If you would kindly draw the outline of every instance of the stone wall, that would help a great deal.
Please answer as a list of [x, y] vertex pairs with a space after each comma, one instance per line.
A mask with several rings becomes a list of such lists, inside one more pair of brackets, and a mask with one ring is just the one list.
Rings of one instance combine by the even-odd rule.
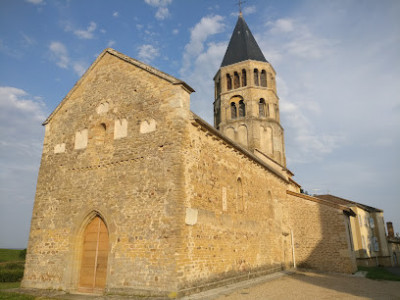
[[180, 289], [205, 286], [209, 283], [221, 281], [226, 283], [227, 278], [245, 279], [254, 274], [276, 271], [292, 265], [290, 239], [286, 225], [287, 215], [283, 208], [286, 195], [287, 182], [250, 158], [234, 147], [197, 123], [193, 121], [185, 148], [185, 162], [186, 196], [184, 204], [186, 211], [186, 219], [182, 229], [182, 242], [179, 246], [177, 260]]
[[355, 255], [351, 248], [350, 238], [349, 217], [343, 213], [343, 209], [337, 208], [315, 198], [301, 194], [297, 194], [292, 192], [288, 192], [286, 204], [289, 216], [289, 222], [293, 232], [295, 258], [297, 267], [336, 272], [352, 273], [357, 270], [355, 259]]
[[23, 287], [59, 289], [74, 291], [78, 286], [84, 228], [95, 215], [100, 215], [108, 228], [110, 244], [107, 275], [107, 290], [122, 292], [131, 290], [163, 294], [176, 289], [175, 274], [176, 270], [175, 257], [176, 238], [184, 218], [184, 212], [175, 201], [184, 198], [183, 190], [181, 146], [183, 142], [183, 128], [189, 112], [189, 93], [179, 84], [172, 84], [166, 75], [153, 73], [125, 61], [106, 50], [70, 93], [47, 122], [45, 138], [34, 206]]
[[296, 191], [299, 187], [288, 179], [289, 173], [285, 168], [279, 172], [243, 148], [238, 146], [192, 114], [189, 109], [190, 87], [170, 76], [111, 50], [106, 49], [46, 121], [46, 131], [31, 226], [25, 272], [22, 287], [60, 289], [72, 292], [78, 289], [82, 252], [83, 234], [88, 223], [96, 216], [100, 216], [106, 225], [109, 236], [109, 249], [106, 288], [107, 292], [170, 296], [187, 293], [291, 267], [293, 263], [291, 236], [293, 230], [296, 243], [295, 254], [299, 265], [316, 269], [352, 273], [353, 268], [346, 224], [348, 220], [341, 209], [331, 207], [299, 197], [287, 194], [287, 190]]

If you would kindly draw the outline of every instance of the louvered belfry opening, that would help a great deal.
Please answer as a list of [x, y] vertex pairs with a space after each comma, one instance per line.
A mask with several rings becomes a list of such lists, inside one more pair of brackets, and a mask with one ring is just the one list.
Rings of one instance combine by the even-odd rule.
[[84, 233], [84, 238], [80, 273], [79, 288], [79, 292], [96, 293], [103, 293], [106, 284], [107, 266], [109, 247], [109, 239], [107, 227], [100, 217], [96, 216], [87, 226]]

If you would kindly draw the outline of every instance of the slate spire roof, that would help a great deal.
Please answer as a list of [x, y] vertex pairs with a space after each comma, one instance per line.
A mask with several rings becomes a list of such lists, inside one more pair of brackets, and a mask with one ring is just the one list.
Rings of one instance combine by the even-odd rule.
[[229, 44], [222, 62], [221, 67], [247, 60], [254, 60], [258, 61], [267, 62], [263, 54], [250, 30], [243, 17], [242, 13], [240, 13], [235, 27], [230, 40]]

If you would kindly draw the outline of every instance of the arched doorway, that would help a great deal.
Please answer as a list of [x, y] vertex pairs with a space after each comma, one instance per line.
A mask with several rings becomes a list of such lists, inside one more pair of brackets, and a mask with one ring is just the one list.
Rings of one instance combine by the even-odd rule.
[[79, 285], [79, 291], [90, 293], [100, 293], [104, 290], [106, 282], [107, 266], [109, 247], [109, 239], [107, 227], [103, 221], [99, 216], [96, 216], [87, 226], [84, 232], [81, 263]]

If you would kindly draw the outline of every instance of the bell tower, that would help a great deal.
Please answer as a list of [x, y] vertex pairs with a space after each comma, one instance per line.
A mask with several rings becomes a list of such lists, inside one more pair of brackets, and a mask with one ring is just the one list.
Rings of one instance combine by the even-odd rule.
[[271, 160], [286, 168], [286, 162], [284, 142], [284, 130], [280, 124], [279, 107], [279, 99], [277, 94], [275, 78], [276, 74], [272, 66], [265, 58], [243, 17], [242, 13], [240, 13], [220, 68], [214, 78], [215, 88], [214, 115], [214, 126], [232, 140], [252, 152], [259, 157], [265, 160]]

